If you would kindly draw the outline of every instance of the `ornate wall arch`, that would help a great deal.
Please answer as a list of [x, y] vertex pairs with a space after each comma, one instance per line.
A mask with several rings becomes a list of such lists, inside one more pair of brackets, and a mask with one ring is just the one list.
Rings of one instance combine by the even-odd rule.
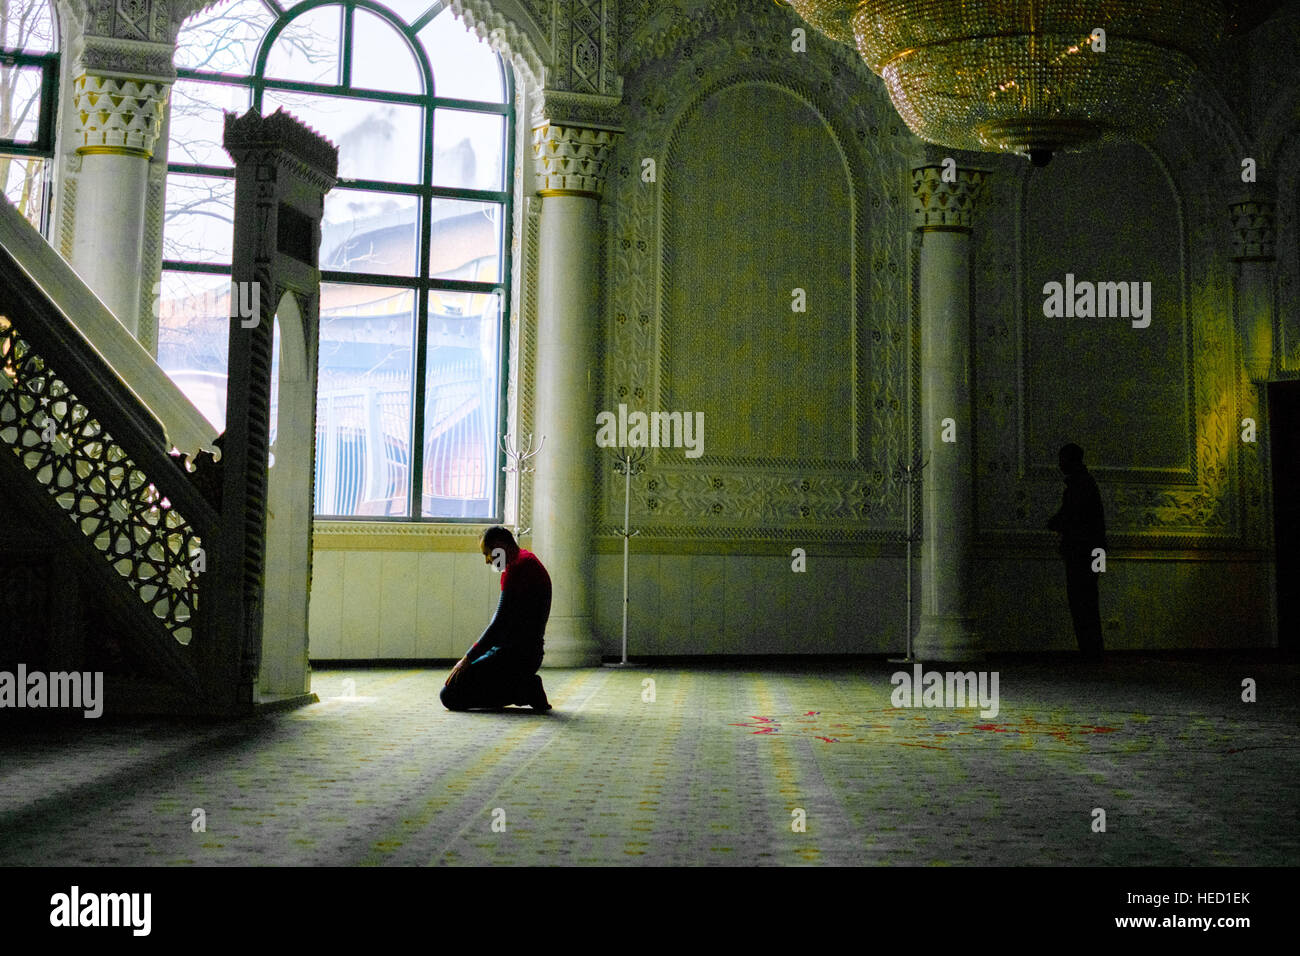
[[1290, 140], [1300, 131], [1300, 76], [1275, 103], [1260, 122], [1257, 140], [1259, 147], [1261, 166], [1276, 167]]
[[[1209, 158], [1198, 149], [1198, 163], [1213, 163], [1215, 170], [1228, 181], [1239, 180], [1241, 158], [1250, 155], [1251, 137], [1238, 112], [1231, 107], [1217, 78], [1212, 78], [1201, 72], [1197, 72], [1177, 115], [1171, 117], [1167, 125], [1155, 139], [1158, 144], [1172, 137], [1181, 140], [1193, 138], [1204, 148], [1207, 144], [1214, 150]], [[1175, 147], [1166, 151], [1178, 152]]]
[[[680, 539], [846, 541], [901, 540], [903, 500], [893, 481], [893, 463], [905, 453], [908, 375], [908, 262], [911, 135], [885, 99], [879, 81], [849, 52], [810, 36], [807, 52], [791, 51], [789, 29], [798, 25], [781, 9], [724, 2], [683, 18], [658, 35], [646, 31], [624, 59], [627, 129], [613, 156], [606, 202], [609, 287], [605, 336], [603, 408], [676, 409], [661, 387], [672, 339], [665, 291], [674, 262], [675, 149], [682, 129], [711, 98], [748, 87], [766, 87], [783, 102], [801, 103], [835, 145], [852, 199], [850, 236], [813, 232], [810, 244], [853, 242], [853, 313], [842, 337], [858, 345], [854, 375], [856, 447], [842, 455], [803, 454], [793, 461], [760, 454], [704, 456], [694, 462], [667, 455], [652, 461], [645, 482], [633, 486], [635, 521], [652, 537]], [[608, 536], [621, 521], [622, 481], [601, 458], [597, 533]], [[654, 159], [659, 176], [653, 185], [641, 181], [644, 159]], [[761, 127], [773, 140], [773, 157], [779, 157], [782, 126]], [[757, 191], [775, 188], [771, 179], [752, 185]], [[779, 307], [790, 314], [790, 290]], [[767, 118], [757, 110], [752, 122], [762, 125]]]
[[[1183, 367], [1178, 370], [1187, 380], [1189, 467], [1168, 474], [1129, 472], [1121, 462], [1111, 461], [1109, 478], [1099, 475], [1113, 545], [1155, 549], [1246, 548], [1261, 544], [1262, 518], [1256, 491], [1262, 479], [1254, 457], [1242, 454], [1235, 424], [1242, 416], [1257, 414], [1256, 399], [1244, 378], [1233, 316], [1231, 234], [1222, 161], [1206, 162], [1197, 125], [1173, 123], [1155, 142], [1142, 144], [1169, 195], [1167, 215], [1149, 230], [1177, 230], [1182, 262], [1182, 321], [1186, 343]], [[1042, 296], [1026, 283], [1029, 241], [1023, 223], [1030, 169], [1008, 169], [1012, 181], [991, 176], [977, 228], [976, 326], [978, 499], [982, 540], [1026, 543], [1035, 536], [1050, 544], [1042, 522], [1059, 505], [1059, 480], [1049, 469], [1028, 467], [1023, 420], [1027, 398], [1022, 357], [1028, 311]], [[1086, 171], [1098, 191], [1131, 172], [1119, 153], [1095, 153]], [[1133, 279], [1142, 269], [1138, 262], [1132, 276], [1077, 276], [1081, 279]], [[1061, 319], [1079, 323], [1115, 320]]]

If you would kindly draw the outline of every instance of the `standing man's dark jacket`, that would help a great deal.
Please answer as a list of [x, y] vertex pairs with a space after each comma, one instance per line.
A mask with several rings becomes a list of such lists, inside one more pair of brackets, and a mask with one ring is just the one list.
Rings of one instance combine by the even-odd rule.
[[1065, 476], [1065, 488], [1061, 509], [1049, 520], [1048, 527], [1060, 534], [1060, 550], [1064, 560], [1068, 601], [1079, 649], [1085, 660], [1100, 661], [1104, 650], [1100, 612], [1098, 574], [1094, 569], [1094, 549], [1107, 547], [1104, 515], [1098, 485], [1081, 462], [1075, 470]]
[[543, 637], [552, 601], [552, 587], [548, 572], [537, 557], [530, 551], [521, 549], [513, 560], [508, 563], [501, 577], [501, 594], [497, 609], [487, 628], [465, 656], [470, 663], [489, 653], [501, 654], [520, 661], [541, 660], [543, 653]]
[[1060, 544], [1061, 552], [1067, 558], [1083, 555], [1091, 556], [1092, 549], [1107, 547], [1104, 513], [1098, 486], [1087, 468], [1081, 466], [1079, 470], [1064, 479], [1066, 485], [1061, 508], [1049, 521], [1048, 528], [1061, 534]]

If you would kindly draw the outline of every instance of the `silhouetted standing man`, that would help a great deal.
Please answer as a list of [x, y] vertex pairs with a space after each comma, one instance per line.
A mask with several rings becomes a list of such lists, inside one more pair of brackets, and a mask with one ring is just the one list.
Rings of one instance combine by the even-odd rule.
[[1061, 508], [1049, 521], [1048, 528], [1060, 534], [1060, 550], [1065, 562], [1067, 595], [1080, 652], [1086, 660], [1101, 661], [1103, 650], [1099, 603], [1098, 573], [1093, 570], [1095, 548], [1106, 548], [1105, 520], [1098, 486], [1084, 464], [1084, 452], [1077, 444], [1069, 443], [1059, 450], [1059, 464], [1066, 485]]

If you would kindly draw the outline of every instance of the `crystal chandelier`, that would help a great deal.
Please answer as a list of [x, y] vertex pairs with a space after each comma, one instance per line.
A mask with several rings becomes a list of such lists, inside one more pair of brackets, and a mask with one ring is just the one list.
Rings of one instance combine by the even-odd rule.
[[1227, 25], [1228, 12], [1221, 0], [787, 0], [804, 21], [836, 41], [854, 45], [867, 65], [884, 80], [891, 100], [908, 127], [925, 141], [956, 149], [1020, 154], [1043, 166], [1055, 151], [1075, 149], [1116, 138], [1143, 138], [1155, 132], [1180, 103], [1195, 69], [1213, 53]]

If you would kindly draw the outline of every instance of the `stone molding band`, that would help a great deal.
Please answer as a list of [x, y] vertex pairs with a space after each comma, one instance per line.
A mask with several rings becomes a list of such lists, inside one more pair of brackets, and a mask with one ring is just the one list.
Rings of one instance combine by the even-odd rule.
[[601, 192], [571, 189], [543, 189], [537, 191], [536, 195], [540, 197], [575, 197], [601, 199]]
[[916, 227], [917, 231], [921, 233], [942, 232], [946, 232], [968, 234], [972, 231], [972, 227], [965, 225], [924, 225]]

